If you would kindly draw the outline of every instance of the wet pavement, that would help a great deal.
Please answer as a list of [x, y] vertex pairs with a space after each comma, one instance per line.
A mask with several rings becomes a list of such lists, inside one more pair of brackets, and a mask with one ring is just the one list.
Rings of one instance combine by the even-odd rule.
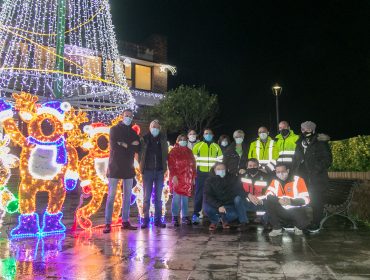
[[[151, 228], [137, 231], [125, 231], [116, 226], [110, 234], [102, 234], [102, 228], [96, 228], [91, 231], [68, 232], [62, 235], [18, 240], [9, 240], [5, 233], [14, 225], [15, 217], [1, 228], [0, 251], [0, 269], [3, 279], [151, 279], [322, 279], [370, 279], [370, 229], [363, 226], [358, 230], [354, 231], [340, 219], [328, 222], [328, 228], [316, 235], [308, 236], [296, 236], [288, 231], [281, 237], [269, 238], [261, 226], [250, 226], [247, 231], [242, 233], [232, 230], [227, 231], [220, 229], [213, 233], [209, 233], [207, 227], [183, 225], [179, 228], [174, 228], [170, 223], [166, 229]], [[70, 228], [73, 222], [73, 212], [71, 208], [66, 210], [64, 223]], [[103, 224], [103, 215], [102, 210], [94, 220]]]

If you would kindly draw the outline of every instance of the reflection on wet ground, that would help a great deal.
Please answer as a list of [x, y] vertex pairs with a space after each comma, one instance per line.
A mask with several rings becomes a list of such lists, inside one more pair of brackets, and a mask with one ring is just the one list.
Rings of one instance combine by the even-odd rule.
[[[97, 228], [91, 231], [68, 232], [61, 235], [15, 240], [9, 240], [6, 235], [8, 228], [14, 225], [15, 217], [11, 223], [1, 228], [2, 233], [0, 241], [0, 271], [3, 279], [151, 279], [306, 279], [370, 279], [370, 228], [363, 227], [356, 231], [350, 230], [348, 224], [343, 224], [342, 220], [333, 220], [324, 231], [316, 235], [308, 236], [296, 236], [288, 231], [281, 237], [269, 238], [261, 226], [250, 226], [246, 232], [228, 231], [219, 230], [210, 234], [207, 227], [182, 225], [179, 229], [170, 225], [165, 229], [152, 228], [135, 231], [125, 231], [116, 226], [110, 234], [102, 234], [102, 228]], [[65, 224], [70, 228], [73, 222], [73, 210], [66, 214]], [[103, 222], [102, 215], [96, 218]]]

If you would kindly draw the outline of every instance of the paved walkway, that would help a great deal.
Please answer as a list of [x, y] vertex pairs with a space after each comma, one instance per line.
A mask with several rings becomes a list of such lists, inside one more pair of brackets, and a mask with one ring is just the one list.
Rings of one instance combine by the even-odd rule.
[[135, 232], [122, 231], [118, 226], [111, 234], [104, 235], [101, 228], [90, 232], [80, 232], [40, 239], [35, 238], [18, 241], [10, 241], [6, 238], [0, 239], [0, 252], [2, 276], [6, 279], [149, 279], [306, 279], [370, 279], [370, 231], [364, 228], [354, 231], [341, 228], [337, 230], [328, 229], [317, 235], [300, 237], [288, 232], [281, 237], [269, 238], [260, 226], [251, 226], [247, 232], [225, 231], [221, 229], [211, 234], [202, 226], [194, 227], [184, 225], [176, 229], [171, 226], [165, 229], [152, 228]]

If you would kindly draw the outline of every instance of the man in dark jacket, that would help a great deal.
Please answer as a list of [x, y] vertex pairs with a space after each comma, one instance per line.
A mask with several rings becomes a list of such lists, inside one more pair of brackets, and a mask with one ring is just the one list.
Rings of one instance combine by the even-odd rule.
[[320, 222], [323, 217], [323, 210], [325, 202], [325, 197], [328, 184], [328, 170], [332, 162], [332, 155], [328, 142], [330, 138], [324, 134], [316, 134], [316, 124], [310, 121], [307, 121], [301, 124], [301, 128], [302, 134], [297, 142], [295, 153], [293, 160], [293, 168], [294, 172], [304, 179], [307, 183], [309, 193], [311, 200], [310, 204], [313, 210], [313, 220], [311, 225], [307, 229], [311, 232], [318, 232], [320, 228]]
[[235, 141], [227, 148], [225, 153], [223, 157], [223, 161], [226, 165], [229, 173], [233, 175], [238, 176], [245, 173], [245, 169], [246, 163], [248, 159], [248, 147], [244, 141], [244, 132], [241, 130], [236, 130], [233, 135]]
[[142, 151], [140, 157], [140, 167], [143, 177], [143, 185], [144, 199], [143, 203], [144, 221], [141, 226], [142, 229], [148, 227], [150, 221], [149, 216], [150, 203], [153, 186], [154, 184], [155, 192], [155, 197], [154, 201], [155, 207], [155, 226], [162, 228], [166, 228], [166, 224], [162, 222], [162, 200], [161, 200], [164, 181], [164, 174], [167, 169], [168, 146], [167, 142], [166, 135], [160, 131], [161, 128], [158, 120], [155, 120], [150, 123], [150, 132], [141, 139], [142, 145]]
[[109, 139], [110, 153], [109, 162], [107, 174], [109, 187], [108, 196], [106, 204], [105, 214], [106, 226], [103, 232], [108, 234], [111, 230], [113, 206], [119, 181], [122, 180], [123, 184], [123, 189], [124, 195], [123, 195], [122, 218], [122, 229], [134, 230], [138, 229], [130, 224], [129, 219], [130, 201], [133, 183], [133, 178], [135, 177], [134, 162], [134, 155], [140, 151], [140, 140], [137, 134], [132, 128], [131, 124], [133, 119], [133, 112], [127, 108], [123, 113], [123, 121], [114, 126], [110, 130], [110, 141]]
[[247, 218], [245, 206], [246, 194], [243, 190], [239, 178], [233, 175], [227, 173], [225, 164], [221, 163], [217, 163], [212, 170], [210, 177], [205, 181], [204, 198], [204, 210], [210, 219], [211, 223], [208, 230], [215, 230], [220, 217], [221, 216], [223, 228], [230, 228], [229, 222], [238, 218], [241, 224], [240, 229], [244, 230], [247, 222]]

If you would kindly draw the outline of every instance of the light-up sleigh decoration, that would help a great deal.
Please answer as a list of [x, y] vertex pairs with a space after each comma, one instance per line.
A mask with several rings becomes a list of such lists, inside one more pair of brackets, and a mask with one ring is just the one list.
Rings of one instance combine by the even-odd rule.
[[[11, 231], [10, 235], [17, 238], [31, 236], [40, 236], [65, 232], [66, 229], [62, 222], [63, 213], [61, 212], [67, 190], [72, 190], [76, 187], [78, 180], [78, 157], [76, 149], [69, 142], [69, 133], [79, 129], [78, 124], [88, 121], [83, 113], [75, 114], [68, 102], [52, 101], [40, 104], [36, 104], [38, 97], [27, 93], [16, 94], [12, 96], [15, 100], [14, 109], [19, 112], [21, 120], [27, 123], [28, 137], [24, 136], [18, 127], [13, 117], [13, 107], [6, 101], [0, 98], [0, 120], [11, 140], [22, 148], [20, 159], [20, 177], [19, 194], [20, 214], [17, 226]], [[36, 194], [42, 191], [49, 192], [47, 208], [41, 218], [36, 211]]]
[[10, 141], [9, 135], [4, 135], [0, 134], [0, 226], [2, 225], [3, 219], [7, 213], [11, 214], [15, 213], [18, 209], [18, 199], [11, 193], [7, 187], [7, 184], [11, 175], [11, 169], [19, 166], [19, 158], [14, 155], [10, 154], [9, 155], [10, 149], [8, 146]]

